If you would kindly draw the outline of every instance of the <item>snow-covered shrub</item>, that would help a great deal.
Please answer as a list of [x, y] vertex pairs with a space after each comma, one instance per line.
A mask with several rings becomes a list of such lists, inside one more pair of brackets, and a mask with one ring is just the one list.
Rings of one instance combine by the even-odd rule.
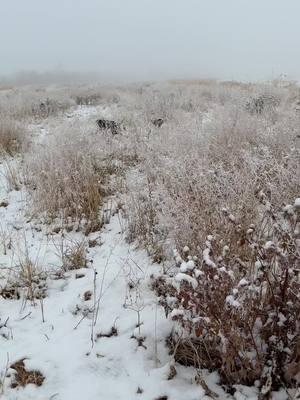
[[160, 279], [155, 285], [167, 312], [176, 323], [170, 342], [173, 346], [176, 361], [212, 370], [218, 370], [223, 382], [229, 384], [240, 383], [259, 386], [263, 395], [282, 386], [293, 387], [300, 384], [300, 203], [300, 198], [296, 199], [293, 204], [287, 205], [279, 212], [275, 211], [266, 194], [260, 191], [257, 196], [261, 206], [261, 223], [250, 224], [245, 230], [227, 209], [223, 209], [223, 218], [220, 222], [232, 234], [224, 236], [224, 231], [207, 237], [203, 251], [191, 252], [188, 247], [174, 253], [176, 266], [171, 276]]

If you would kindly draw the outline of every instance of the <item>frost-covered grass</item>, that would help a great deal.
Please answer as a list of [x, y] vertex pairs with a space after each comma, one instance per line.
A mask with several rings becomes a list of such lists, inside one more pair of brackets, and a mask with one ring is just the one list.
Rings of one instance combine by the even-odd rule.
[[[17, 156], [13, 151], [0, 160], [0, 249], [0, 349], [0, 391], [7, 399], [72, 398], [95, 398], [188, 399], [215, 397], [245, 399], [295, 396], [295, 389], [299, 383], [299, 207], [300, 181], [298, 86], [281, 82], [260, 85], [210, 81], [176, 81], [163, 84], [134, 84], [116, 88], [95, 85], [7, 88], [0, 93], [0, 109], [25, 127], [27, 147], [19, 146]], [[119, 135], [99, 130], [95, 122], [99, 118], [116, 121], [122, 128]], [[32, 385], [34, 374], [39, 378], [40, 386]], [[17, 385], [27, 379], [29, 384]], [[154, 124], [160, 118], [163, 124]], [[24, 379], [18, 378], [18, 369]]]
[[[260, 214], [258, 201], [255, 195], [257, 190], [263, 189], [271, 195], [274, 206], [278, 208], [299, 196], [299, 140], [297, 130], [299, 117], [288, 89], [276, 88], [262, 88], [230, 90], [221, 86], [218, 91], [213, 85], [211, 92], [210, 112], [183, 112], [181, 107], [177, 105], [173, 111], [174, 117], [169, 120], [159, 130], [152, 129], [146, 149], [141, 149], [144, 159], [143, 163], [145, 182], [142, 188], [139, 182], [135, 191], [135, 180], [131, 189], [134, 207], [129, 210], [131, 232], [132, 236], [139, 236], [141, 232], [153, 241], [167, 229], [169, 239], [180, 248], [186, 245], [196, 248], [199, 244], [204, 242], [206, 236], [220, 229], [219, 222], [223, 207], [227, 207], [246, 225], [256, 221]], [[247, 101], [259, 90], [272, 90], [282, 103], [276, 108], [271, 110], [267, 109], [261, 114], [250, 114], [246, 107]], [[154, 204], [155, 214], [152, 209]]]
[[26, 132], [26, 128], [12, 119], [13, 118], [2, 117], [0, 121], [0, 153], [2, 153], [2, 156], [6, 154], [7, 155], [12, 156], [21, 150], [23, 145], [25, 144], [27, 139]]
[[53, 219], [62, 215], [63, 220], [80, 221], [85, 218], [88, 221], [97, 221], [98, 215], [104, 194], [103, 183], [106, 177], [104, 171], [102, 171], [97, 159], [97, 154], [89, 144], [80, 136], [74, 130], [57, 135], [51, 141], [47, 141], [45, 147], [39, 151], [39, 155], [31, 154], [27, 166], [27, 181], [29, 185], [33, 190], [33, 202], [36, 210], [42, 213], [46, 213], [48, 217]]
[[80, 105], [116, 104], [119, 100], [118, 91], [116, 88], [97, 84], [92, 85], [84, 84], [73, 85], [69, 84], [52, 85], [34, 84], [21, 84], [14, 86], [0, 87], [0, 113], [1, 117], [8, 117], [22, 121], [30, 119], [33, 120], [43, 120], [53, 116], [58, 116], [70, 109]]
[[169, 275], [159, 279], [156, 284], [166, 311], [177, 324], [173, 334], [172, 348], [178, 343], [174, 359], [186, 365], [196, 365], [219, 371], [222, 381], [227, 384], [240, 383], [259, 386], [262, 394], [266, 396], [273, 390], [283, 386], [296, 388], [299, 375], [298, 347], [299, 343], [300, 288], [299, 273], [299, 199], [284, 208], [281, 213], [277, 213], [263, 192], [259, 192], [258, 196], [262, 206], [262, 219], [260, 224], [251, 224], [245, 231], [236, 219], [225, 208], [222, 222], [230, 235], [208, 235], [203, 252], [191, 252], [186, 246], [181, 253], [175, 252], [176, 269]]
[[48, 87], [48, 88], [36, 86], [23, 86], [0, 91], [0, 115], [12, 118], [23, 122], [29, 119], [42, 119], [47, 118], [51, 115], [56, 115], [67, 110], [69, 108], [76, 104], [68, 95], [65, 90], [53, 87]]
[[[181, 253], [186, 246], [191, 250], [190, 267], [186, 265], [182, 271], [176, 271], [177, 266], [168, 270], [165, 286], [157, 284], [167, 311], [171, 312], [181, 327], [173, 337], [175, 342], [172, 346], [178, 360], [189, 365], [218, 369], [224, 383], [256, 384], [265, 396], [282, 386], [296, 387], [299, 382], [299, 363], [297, 349], [299, 345], [299, 275], [299, 210], [293, 205], [300, 192], [300, 144], [298, 131], [299, 115], [295, 105], [298, 91], [297, 87], [212, 85], [207, 87], [210, 106], [198, 120], [193, 108], [183, 110], [175, 94], [169, 92], [156, 103], [166, 117], [166, 124], [150, 133], [142, 164], [141, 181], [132, 180], [128, 203], [129, 239], [139, 239], [156, 261], [169, 262], [173, 247]], [[276, 243], [273, 254], [264, 249], [264, 243]], [[262, 270], [257, 271], [258, 260], [263, 260]], [[224, 220], [224, 212], [230, 222], [231, 228]], [[183, 356], [179, 351], [184, 338]], [[247, 237], [255, 231], [255, 239]], [[239, 285], [244, 278], [248, 285]], [[162, 105], [171, 109], [166, 113]], [[214, 245], [206, 238], [214, 238]], [[168, 287], [169, 275], [173, 283]], [[195, 257], [197, 269], [191, 256]]]

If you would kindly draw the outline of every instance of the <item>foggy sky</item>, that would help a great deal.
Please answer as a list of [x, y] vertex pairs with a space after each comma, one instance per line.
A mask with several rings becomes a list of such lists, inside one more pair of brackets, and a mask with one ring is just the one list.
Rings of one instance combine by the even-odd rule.
[[249, 80], [277, 78], [281, 74], [285, 74], [292, 79], [300, 79], [300, 0], [0, 0], [0, 75], [26, 70], [42, 71], [56, 69], [75, 71], [95, 71], [109, 76], [134, 80], [177, 78], [199, 78], [212, 77], [224, 79], [242, 79]]

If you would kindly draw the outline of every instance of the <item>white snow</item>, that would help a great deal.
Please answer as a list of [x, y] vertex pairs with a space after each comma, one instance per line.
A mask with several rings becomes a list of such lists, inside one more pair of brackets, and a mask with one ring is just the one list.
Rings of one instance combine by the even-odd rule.
[[192, 285], [193, 288], [196, 289], [198, 285], [198, 283], [196, 279], [191, 276], [184, 273], [178, 273], [175, 278], [177, 282], [181, 282], [184, 281]]
[[226, 298], [226, 303], [231, 306], [238, 308], [240, 307], [240, 303], [236, 300], [235, 300], [234, 296], [230, 295], [229, 294]]
[[296, 198], [294, 204], [295, 208], [300, 208], [300, 197], [298, 198]]
[[247, 279], [243, 278], [239, 281], [238, 287], [239, 286], [246, 286], [250, 283], [249, 282]]
[[192, 260], [190, 260], [186, 262], [182, 262], [180, 267], [180, 271], [184, 273], [188, 271], [189, 270], [193, 270], [195, 267], [195, 262]]
[[[178, 376], [175, 382], [167, 381], [161, 370], [170, 360], [165, 344], [165, 338], [170, 329], [162, 308], [158, 306], [154, 294], [148, 287], [150, 273], [159, 267], [150, 264], [145, 254], [141, 252], [134, 252], [125, 242], [120, 232], [119, 219], [115, 217], [102, 235], [103, 246], [90, 250], [89, 257], [93, 259], [93, 265], [97, 273], [97, 282], [96, 299], [99, 298], [100, 288], [103, 281], [103, 288], [98, 319], [92, 328], [92, 312], [85, 319], [80, 312], [75, 316], [74, 310], [85, 306], [91, 310], [95, 300], [83, 301], [83, 294], [89, 289], [93, 294], [94, 269], [90, 268], [70, 272], [65, 279], [48, 282], [48, 295], [43, 302], [45, 320], [43, 324], [40, 304], [22, 306], [22, 301], [0, 299], [1, 321], [10, 318], [7, 325], [14, 338], [9, 340], [1, 337], [0, 372], [5, 368], [7, 353], [11, 363], [26, 357], [25, 365], [30, 369], [36, 369], [42, 372], [46, 379], [40, 388], [30, 385], [23, 389], [14, 390], [9, 388], [9, 378], [6, 379], [5, 391], [6, 399], [43, 399], [47, 398], [66, 399], [122, 399], [135, 398], [138, 387], [144, 389], [143, 398], [154, 398], [164, 394], [169, 395], [175, 393], [178, 398], [184, 395], [184, 380]], [[142, 296], [143, 306], [140, 312], [141, 324], [140, 331], [136, 329], [138, 303], [131, 304], [128, 282], [130, 272], [134, 275], [143, 274], [143, 280], [140, 289]], [[91, 335], [108, 332], [114, 325], [118, 331], [118, 336], [109, 338], [103, 337], [92, 343]], [[131, 336], [135, 334], [145, 337], [144, 347], [138, 345], [138, 341]], [[191, 393], [201, 395], [201, 389], [190, 387]], [[84, 274], [82, 279], [74, 279], [77, 272]], [[37, 239], [29, 245], [38, 247]], [[127, 303], [132, 307], [123, 307]], [[2, 264], [6, 258], [1, 257]]]
[[211, 252], [210, 248], [206, 248], [203, 252], [203, 256], [204, 262], [205, 262], [207, 266], [214, 268], [216, 268], [216, 266], [214, 262], [210, 259], [210, 250]]
[[271, 241], [267, 241], [264, 246], [265, 249], [267, 250], [276, 248], [275, 244], [273, 244], [275, 243]]
[[[136, 251], [125, 242], [117, 215], [101, 234], [102, 245], [90, 249], [88, 256], [93, 262], [93, 268], [84, 269], [68, 272], [65, 279], [54, 280], [48, 279], [48, 291], [43, 303], [45, 323], [43, 322], [40, 302], [23, 304], [23, 300], [8, 300], [0, 297], [1, 323], [8, 319], [6, 333], [12, 333], [8, 340], [0, 335], [0, 372], [5, 370], [8, 355], [10, 364], [26, 357], [25, 364], [28, 369], [36, 369], [43, 373], [45, 380], [41, 388], [31, 385], [18, 389], [10, 389], [11, 378], [6, 378], [4, 384], [5, 400], [79, 399], [127, 399], [131, 398], [152, 399], [164, 395], [178, 400], [184, 396], [188, 399], [200, 398], [205, 393], [201, 387], [189, 384], [192, 377], [192, 371], [179, 367], [183, 372], [169, 382], [166, 377], [165, 370], [171, 359], [165, 344], [165, 339], [171, 328], [162, 308], [158, 306], [156, 297], [149, 287], [151, 273], [158, 271], [160, 267], [152, 264], [145, 253]], [[23, 191], [9, 193], [9, 207], [0, 209], [2, 219], [9, 225], [23, 227], [12, 234], [19, 238], [25, 235], [31, 256], [38, 254], [38, 261], [49, 269], [56, 270], [60, 263], [55, 253], [55, 246], [48, 241], [44, 232], [36, 232], [25, 220], [24, 208], [25, 204]], [[0, 275], [5, 275], [7, 265], [11, 265], [13, 258], [12, 250], [0, 257], [1, 266]], [[95, 338], [97, 334], [109, 332], [114, 325], [119, 334], [110, 338], [104, 336], [91, 342], [91, 334]], [[99, 297], [101, 292], [99, 315], [96, 323], [93, 328], [93, 304]], [[85, 302], [82, 295], [89, 290], [93, 294], [91, 300]], [[134, 280], [138, 286], [129, 291], [128, 280]], [[137, 345], [139, 336], [146, 337], [142, 345]], [[94, 297], [94, 274], [96, 270], [96, 297]], [[76, 279], [77, 273], [83, 273], [83, 278]], [[137, 328], [139, 310], [141, 325]], [[143, 390], [143, 394], [136, 394], [139, 387]], [[1, 286], [6, 283], [6, 279], [2, 279]], [[84, 314], [84, 310], [90, 311]]]
[[291, 215], [293, 215], [294, 211], [294, 207], [291, 205], [290, 204], [286, 205], [284, 208], [283, 206], [283, 211], [288, 214]]

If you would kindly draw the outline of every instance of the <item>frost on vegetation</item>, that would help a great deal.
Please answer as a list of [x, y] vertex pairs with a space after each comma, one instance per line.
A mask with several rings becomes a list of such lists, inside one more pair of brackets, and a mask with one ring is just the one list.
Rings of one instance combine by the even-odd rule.
[[175, 278], [177, 282], [187, 282], [189, 285], [190, 283], [194, 290], [195, 289], [197, 288], [198, 284], [197, 280], [192, 277], [189, 275], [182, 273], [178, 273]]
[[[175, 114], [167, 113], [167, 121], [154, 136], [150, 134], [143, 172], [151, 187], [138, 202], [138, 207], [129, 209], [132, 237], [143, 243], [151, 243], [153, 247], [167, 239], [172, 247], [176, 247], [173, 266], [165, 283], [160, 280], [159, 291], [161, 302], [176, 324], [174, 339], [177, 361], [198, 366], [199, 356], [202, 367], [219, 371], [222, 380], [230, 384], [238, 383], [255, 384], [263, 391], [276, 389], [282, 385], [293, 387], [296, 374], [291, 372], [297, 363], [297, 341], [288, 338], [287, 332], [292, 330], [299, 336], [299, 326], [295, 317], [299, 312], [299, 262], [299, 231], [300, 153], [296, 146], [299, 121], [289, 90], [276, 87], [220, 86], [217, 96], [211, 90], [204, 95], [210, 106], [210, 119], [196, 129], [182, 111]], [[281, 345], [270, 346], [268, 336], [274, 331], [283, 348], [292, 348], [293, 357], [281, 352]], [[192, 345], [187, 342], [178, 344], [176, 340], [183, 337], [192, 340]], [[262, 369], [264, 364], [273, 365], [267, 372]], [[281, 326], [280, 311], [287, 319]], [[171, 303], [165, 300], [165, 296], [178, 300]], [[284, 385], [277, 377], [284, 376]], [[132, 194], [136, 188], [132, 184]]]
[[[232, 229], [237, 229], [237, 233], [226, 246], [221, 245], [223, 240], [216, 232], [215, 239], [207, 237], [202, 261], [193, 261], [193, 268], [186, 267], [190, 262], [188, 252], [174, 252], [175, 260], [182, 259], [181, 263], [176, 266], [181, 271], [174, 276], [175, 284], [170, 286], [166, 279], [161, 296], [161, 302], [176, 325], [173, 337], [173, 341], [179, 340], [176, 346], [175, 360], [197, 366], [198, 361], [201, 367], [219, 370], [222, 381], [228, 384], [241, 383], [258, 386], [263, 394], [279, 389], [283, 382], [286, 387], [292, 388], [299, 384], [300, 374], [297, 349], [299, 345], [300, 327], [298, 318], [300, 314], [299, 247], [297, 243], [296, 224], [299, 218], [298, 211], [291, 213], [277, 211], [268, 203], [266, 216], [262, 225], [257, 224], [255, 229], [251, 228], [251, 238], [247, 233], [250, 228], [246, 226], [243, 231], [237, 224], [232, 228], [232, 219], [228, 213], [222, 223]], [[170, 303], [163, 300], [166, 295], [171, 295], [177, 300]], [[264, 196], [260, 192], [261, 205], [265, 207]], [[240, 237], [249, 237], [248, 242], [241, 242]], [[275, 221], [277, 229], [273, 228]]]
[[[14, 127], [10, 120], [28, 118], [49, 123], [51, 117], [76, 104], [81, 106], [67, 116], [70, 120], [79, 118], [82, 105], [114, 103], [126, 129], [117, 138], [94, 131], [93, 113], [84, 113], [91, 118], [91, 125], [79, 132], [75, 124], [52, 131], [50, 123], [45, 131], [51, 133], [41, 139], [42, 146], [33, 146], [25, 160], [25, 183], [31, 194], [35, 214], [46, 215], [54, 234], [68, 230], [77, 235], [83, 226], [86, 235], [100, 230], [104, 221], [101, 211], [104, 197], [121, 192], [127, 219], [122, 228], [130, 241], [139, 241], [162, 267], [167, 275], [159, 276], [153, 285], [173, 325], [174, 357], [178, 362], [219, 372], [221, 382], [231, 385], [241, 384], [255, 385], [261, 393], [271, 396], [271, 391], [282, 387], [291, 388], [299, 383], [299, 252], [300, 244], [299, 151], [297, 147], [299, 118], [293, 114], [293, 94], [278, 86], [271, 97], [261, 94], [271, 88], [229, 83], [201, 83], [187, 87], [176, 82], [158, 89], [151, 86], [118, 89], [115, 93], [106, 93], [95, 88], [73, 89], [66, 93], [46, 91], [31, 93], [31, 101], [13, 104], [11, 95], [4, 101], [0, 98], [0, 106], [9, 117], [0, 145], [7, 154], [13, 155], [22, 148], [19, 133], [20, 125]], [[48, 277], [34, 264], [23, 260], [18, 270], [0, 291], [1, 299], [42, 300], [47, 292]], [[64, 247], [60, 254], [62, 270], [73, 276], [71, 270], [87, 266], [86, 244], [80, 241]], [[91, 287], [80, 294], [80, 303], [66, 308], [72, 317], [85, 318], [94, 318], [93, 309], [94, 293]], [[140, 319], [148, 305], [134, 296], [123, 305], [137, 314], [136, 338], [144, 351], [148, 345], [139, 333], [145, 329]], [[10, 188], [20, 188], [19, 181], [9, 168]], [[104, 329], [98, 339], [104, 342], [115, 332]], [[85, 274], [74, 273], [76, 284], [83, 285]], [[5, 323], [1, 319], [2, 333], [10, 337]], [[160, 127], [152, 126], [155, 119], [164, 121]], [[18, 93], [23, 100], [28, 97], [21, 89]], [[175, 263], [169, 259], [173, 246]], [[62, 218], [64, 222], [64, 230], [59, 225]], [[100, 353], [99, 360], [106, 358]]]

